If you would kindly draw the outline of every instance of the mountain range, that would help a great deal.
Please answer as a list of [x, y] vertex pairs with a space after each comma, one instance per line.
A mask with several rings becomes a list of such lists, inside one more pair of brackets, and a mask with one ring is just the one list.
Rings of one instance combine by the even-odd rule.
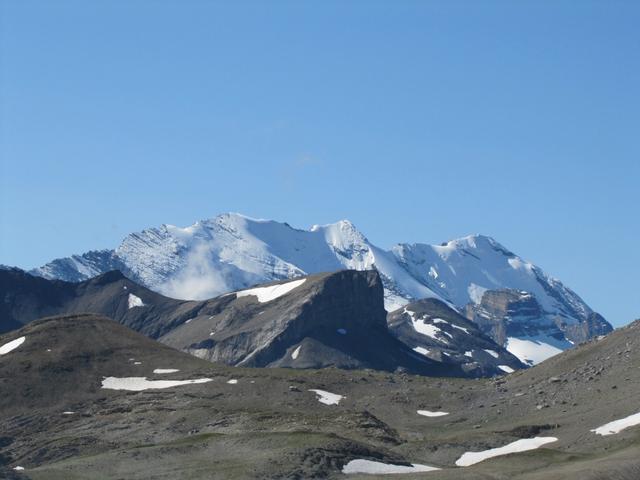
[[383, 473], [395, 478], [469, 479], [568, 480], [637, 479], [640, 414], [630, 400], [638, 396], [640, 320], [616, 331], [567, 287], [486, 236], [467, 237], [438, 246], [400, 244], [387, 252], [374, 246], [347, 221], [303, 231], [276, 222], [252, 220], [238, 215], [226, 215], [183, 229], [165, 226], [129, 236], [118, 249], [56, 260], [32, 272], [4, 266], [0, 267], [0, 475], [6, 479], [60, 480], [88, 478], [121, 479], [367, 478]]
[[524, 260], [490, 237], [474, 235], [436, 245], [418, 244], [398, 244], [387, 250], [375, 246], [347, 220], [323, 226], [315, 225], [308, 230], [295, 229], [286, 223], [252, 219], [242, 215], [228, 213], [181, 228], [167, 224], [128, 235], [116, 249], [95, 251], [54, 260], [30, 272], [43, 278], [79, 282], [112, 270], [119, 270], [132, 280], [168, 297], [193, 300], [201, 300], [260, 284], [345, 269], [362, 270], [377, 269], [383, 283], [385, 308], [392, 312], [410, 303], [427, 298], [436, 299], [453, 308], [480, 327], [481, 331], [528, 364], [534, 364], [590, 338], [610, 332], [613, 328], [604, 318], [592, 310], [575, 292], [531, 263]]
[[[383, 288], [378, 272], [349, 270], [313, 275], [267, 284], [201, 301], [177, 300], [162, 296], [128, 279], [120, 271], [112, 271], [79, 283], [43, 279], [17, 269], [0, 270], [0, 333], [14, 330], [39, 318], [53, 315], [91, 313], [104, 315], [151, 338], [203, 359], [235, 366], [309, 368], [339, 367], [348, 369], [363, 368], [391, 371], [397, 370], [431, 376], [476, 377], [499, 375], [526, 367], [518, 359], [479, 331], [476, 325], [439, 300], [429, 299], [407, 305], [395, 314], [387, 314], [383, 306]], [[405, 313], [412, 317], [408, 322]]]

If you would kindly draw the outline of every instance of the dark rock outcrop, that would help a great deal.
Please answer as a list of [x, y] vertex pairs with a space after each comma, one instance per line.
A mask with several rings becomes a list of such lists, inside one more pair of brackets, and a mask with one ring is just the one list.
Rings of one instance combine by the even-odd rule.
[[167, 298], [131, 281], [118, 271], [111, 271], [83, 282], [75, 283], [56, 280], [49, 280], [31, 275], [19, 269], [0, 270], [0, 333], [10, 331], [39, 318], [56, 315], [83, 313], [102, 314], [150, 337], [156, 338], [193, 316], [197, 310], [203, 306], [204, 302], [184, 301]]
[[467, 374], [478, 376], [487, 376], [503, 374], [511, 369], [515, 370], [527, 367], [504, 348], [489, 337], [482, 333], [477, 325], [437, 299], [424, 299], [389, 313], [387, 320], [391, 333], [419, 354], [442, 363], [460, 365]]

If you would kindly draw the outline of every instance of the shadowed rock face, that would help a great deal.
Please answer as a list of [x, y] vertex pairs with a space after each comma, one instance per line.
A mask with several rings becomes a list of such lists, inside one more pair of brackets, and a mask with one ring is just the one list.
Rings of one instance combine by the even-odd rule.
[[[56, 280], [48, 280], [33, 276], [18, 269], [0, 270], [0, 332], [10, 331], [39, 318], [61, 314], [92, 313], [101, 314], [155, 339], [192, 316], [205, 302], [184, 301], [167, 298], [129, 280], [118, 271], [109, 272], [80, 283], [74, 283]], [[137, 298], [144, 306], [134, 306]]]
[[478, 325], [481, 331], [492, 338], [501, 345], [505, 343], [508, 337], [529, 337], [544, 336], [556, 338], [560, 341], [568, 340], [574, 343], [580, 343], [596, 336], [611, 332], [613, 328], [602, 316], [593, 312], [580, 322], [558, 314], [550, 314], [544, 311], [534, 296], [527, 292], [510, 289], [485, 291], [479, 304], [469, 303], [465, 309], [465, 316]]

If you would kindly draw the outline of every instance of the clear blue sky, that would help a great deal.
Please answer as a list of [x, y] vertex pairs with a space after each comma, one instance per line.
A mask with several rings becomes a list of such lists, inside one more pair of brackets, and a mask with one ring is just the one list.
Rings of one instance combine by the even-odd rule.
[[399, 241], [436, 243], [471, 233], [485, 233], [559, 278], [618, 326], [640, 316], [639, 271], [640, 97], [640, 1], [336, 1], [309, 2], [117, 1], [113, 2], [0, 0], [0, 176], [0, 263], [32, 267], [58, 257], [97, 248], [115, 247], [127, 233], [163, 223], [183, 225], [227, 211], [286, 221], [299, 228], [349, 217], [373, 242], [386, 248]]

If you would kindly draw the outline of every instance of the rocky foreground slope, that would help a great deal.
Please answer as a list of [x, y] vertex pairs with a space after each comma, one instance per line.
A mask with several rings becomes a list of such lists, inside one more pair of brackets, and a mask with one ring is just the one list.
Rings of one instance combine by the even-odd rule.
[[[518, 256], [490, 237], [477, 235], [457, 239], [438, 245], [416, 244], [398, 244], [387, 251], [375, 246], [347, 220], [324, 226], [316, 225], [308, 230], [295, 229], [285, 223], [252, 219], [236, 214], [223, 214], [184, 228], [164, 225], [128, 235], [115, 250], [94, 251], [55, 260], [31, 272], [39, 276], [78, 282], [117, 268], [138, 283], [170, 297], [185, 299], [207, 299], [227, 292], [245, 289], [254, 285], [328, 271], [377, 269], [383, 281], [386, 309], [392, 311], [410, 302], [426, 298], [436, 298], [460, 310], [468, 309], [470, 319], [482, 318], [485, 333], [507, 348], [512, 337], [513, 353], [523, 361], [533, 363], [567, 347], [612, 330], [611, 326], [591, 309], [576, 293], [538, 267]], [[530, 307], [513, 301], [510, 309], [494, 309], [494, 292], [505, 290], [522, 292], [531, 297], [537, 305], [535, 315], [530, 315]]]
[[[376, 478], [357, 473], [386, 470], [416, 472], [384, 478], [574, 480], [637, 479], [640, 474], [640, 426], [633, 426], [633, 415], [640, 411], [640, 328], [639, 322], [530, 368], [496, 379], [443, 379], [361, 370], [314, 370], [233, 368], [197, 359], [146, 338], [106, 318], [86, 315], [45, 319], [0, 336], [0, 477], [5, 478], [55, 479], [296, 478]], [[536, 446], [527, 452], [487, 457]]]

